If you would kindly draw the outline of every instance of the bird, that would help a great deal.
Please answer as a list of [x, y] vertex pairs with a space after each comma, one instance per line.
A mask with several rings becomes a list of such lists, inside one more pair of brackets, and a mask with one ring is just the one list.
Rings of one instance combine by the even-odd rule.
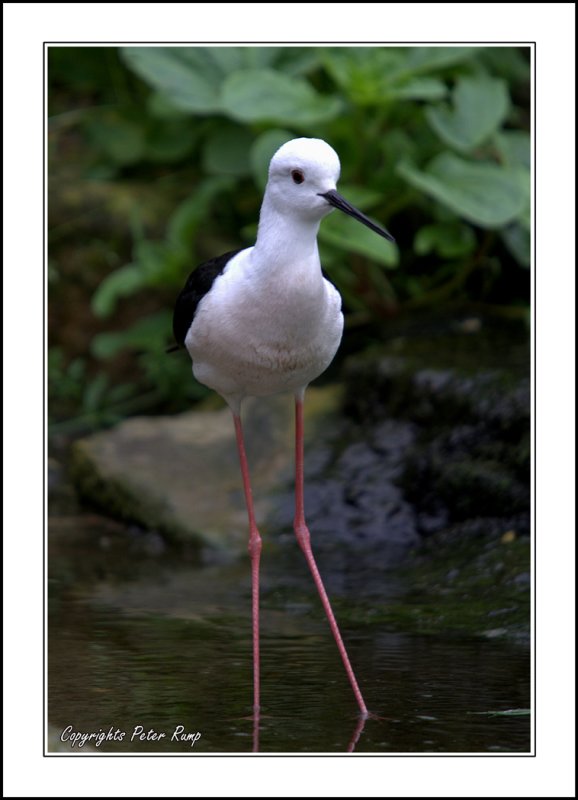
[[253, 681], [253, 715], [260, 715], [259, 576], [262, 539], [257, 526], [240, 410], [245, 399], [290, 392], [295, 397], [295, 501], [294, 531], [313, 578], [362, 718], [369, 714], [312, 551], [311, 535], [305, 519], [304, 483], [303, 406], [307, 386], [328, 368], [341, 342], [344, 323], [341, 295], [322, 270], [316, 237], [323, 218], [336, 209], [352, 217], [389, 241], [395, 241], [391, 234], [362, 213], [336, 191], [341, 167], [336, 150], [322, 139], [301, 137], [285, 142], [271, 157], [254, 246], [228, 252], [199, 265], [189, 276], [174, 306], [173, 331], [177, 346], [185, 347], [191, 357], [194, 379], [222, 395], [232, 413], [249, 525], [248, 549], [251, 561], [252, 593]]

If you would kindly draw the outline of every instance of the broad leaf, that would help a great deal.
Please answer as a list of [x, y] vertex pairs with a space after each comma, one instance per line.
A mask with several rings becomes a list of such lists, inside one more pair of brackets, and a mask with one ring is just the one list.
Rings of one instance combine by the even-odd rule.
[[450, 47], [443, 46], [439, 47], [416, 47], [410, 48], [407, 52], [407, 56], [404, 60], [403, 67], [404, 72], [414, 75], [443, 69], [468, 60], [472, 58], [481, 48], [472, 47], [454, 46]]
[[391, 77], [400, 67], [404, 62], [404, 52], [402, 48], [375, 47], [365, 48], [356, 47], [348, 48], [338, 48], [332, 47], [323, 51], [322, 58], [325, 67], [333, 79], [346, 93], [351, 100], [360, 105], [381, 105], [385, 96], [392, 85]]
[[321, 64], [321, 48], [307, 47], [290, 47], [279, 48], [278, 56], [275, 61], [278, 70], [289, 76], [295, 76], [304, 75], [310, 72]]
[[326, 97], [318, 94], [308, 82], [298, 78], [292, 78], [269, 69], [261, 70], [243, 70], [230, 75], [225, 81], [222, 90], [222, 107], [224, 112], [234, 119], [244, 122], [269, 122], [299, 126], [307, 126], [326, 121], [335, 117], [341, 109], [341, 103], [336, 97]]
[[182, 202], [173, 213], [168, 223], [167, 240], [183, 250], [188, 250], [192, 248], [197, 231], [202, 222], [207, 219], [213, 202], [221, 192], [229, 190], [232, 185], [232, 178], [225, 176], [215, 176], [206, 179], [193, 191], [191, 195]]
[[475, 247], [476, 239], [471, 227], [459, 222], [453, 222], [429, 224], [419, 230], [414, 241], [414, 250], [419, 255], [424, 255], [433, 251], [443, 258], [452, 258], [462, 256], [472, 251]]
[[102, 281], [94, 293], [91, 300], [91, 306], [95, 315], [102, 318], [110, 315], [114, 309], [119, 298], [133, 294], [143, 288], [147, 282], [147, 277], [138, 264], [130, 263], [111, 273]]
[[202, 114], [218, 112], [220, 108], [219, 87], [219, 77], [214, 68], [209, 70], [206, 61], [206, 56], [199, 52], [203, 48], [126, 47], [122, 49], [123, 57], [128, 66], [152, 87], [164, 93], [166, 99], [178, 108], [189, 112]]
[[426, 117], [430, 125], [445, 143], [461, 151], [469, 151], [478, 146], [497, 130], [507, 115], [510, 103], [506, 83], [502, 80], [481, 75], [474, 77], [464, 77], [459, 79], [452, 95], [453, 107], [429, 107], [426, 111]]
[[218, 47], [214, 46], [210, 47], [202, 48], [207, 56], [215, 65], [223, 77], [245, 66], [245, 58], [243, 52], [243, 48], [239, 47], [226, 47], [228, 46]]
[[519, 264], [525, 267], [529, 267], [531, 262], [531, 238], [529, 230], [519, 222], [516, 222], [503, 229], [500, 233], [502, 239], [510, 252]]
[[374, 189], [362, 186], [340, 182], [337, 188], [338, 192], [344, 196], [350, 203], [361, 210], [365, 210], [372, 207], [384, 200], [383, 193]]
[[519, 171], [505, 168], [487, 162], [468, 162], [448, 152], [438, 155], [423, 172], [408, 164], [401, 164], [398, 168], [398, 173], [413, 186], [444, 205], [458, 215], [482, 227], [489, 228], [501, 227], [516, 218], [525, 209], [526, 195]]
[[531, 160], [531, 149], [530, 134], [524, 131], [505, 130], [498, 133], [495, 139], [497, 147], [503, 160], [506, 165], [511, 166], [521, 165], [530, 168]]
[[398, 250], [396, 246], [378, 235], [357, 221], [335, 210], [330, 216], [323, 220], [320, 227], [319, 236], [321, 240], [340, 247], [347, 251], [354, 252], [367, 257], [387, 267], [394, 268], [398, 266]]
[[398, 100], [440, 100], [446, 97], [448, 91], [446, 86], [443, 81], [435, 78], [416, 78], [394, 87], [388, 91], [388, 96]]

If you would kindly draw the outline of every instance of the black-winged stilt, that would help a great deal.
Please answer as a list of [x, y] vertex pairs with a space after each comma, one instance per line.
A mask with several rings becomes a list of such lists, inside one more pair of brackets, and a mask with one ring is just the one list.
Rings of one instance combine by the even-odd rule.
[[262, 541], [256, 524], [240, 414], [243, 399], [248, 396], [262, 396], [286, 392], [294, 393], [296, 414], [295, 535], [310, 568], [362, 716], [368, 713], [311, 549], [309, 530], [305, 520], [303, 494], [303, 403], [306, 386], [329, 366], [339, 346], [343, 328], [340, 294], [322, 274], [316, 239], [321, 220], [336, 207], [392, 242], [394, 237], [347, 202], [335, 189], [340, 172], [340, 161], [334, 149], [321, 139], [297, 138], [286, 143], [272, 156], [255, 246], [228, 253], [200, 265], [188, 279], [176, 302], [173, 328], [177, 342], [186, 347], [192, 359], [194, 377], [223, 396], [233, 414], [249, 523], [249, 550], [252, 566], [252, 600], [254, 687], [254, 715], [258, 717], [260, 704], [259, 653], [259, 569]]

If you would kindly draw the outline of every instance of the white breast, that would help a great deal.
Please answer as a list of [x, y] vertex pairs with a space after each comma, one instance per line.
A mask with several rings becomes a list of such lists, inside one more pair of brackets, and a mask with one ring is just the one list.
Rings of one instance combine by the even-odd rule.
[[340, 343], [343, 327], [340, 294], [323, 276], [318, 262], [273, 268], [268, 272], [260, 265], [257, 270], [251, 258], [253, 248], [248, 248], [233, 258], [200, 303], [186, 339], [186, 346], [193, 360], [193, 371], [197, 380], [217, 391], [226, 398], [250, 395], [259, 396], [299, 390], [323, 372], [332, 360]]

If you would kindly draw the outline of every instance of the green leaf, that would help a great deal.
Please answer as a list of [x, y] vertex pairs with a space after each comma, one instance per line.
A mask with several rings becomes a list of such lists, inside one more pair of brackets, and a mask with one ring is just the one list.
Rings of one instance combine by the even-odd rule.
[[249, 157], [255, 181], [260, 188], [264, 189], [268, 179], [268, 169], [270, 161], [276, 151], [285, 143], [295, 137], [292, 133], [286, 130], [278, 129], [270, 129], [257, 137], [253, 143]]
[[84, 413], [96, 412], [101, 406], [105, 396], [108, 385], [108, 376], [104, 373], [98, 373], [87, 385], [82, 400], [82, 409]]
[[526, 196], [519, 171], [484, 162], [468, 162], [448, 152], [439, 155], [430, 163], [424, 172], [406, 163], [400, 164], [397, 172], [410, 184], [450, 209], [459, 216], [485, 228], [495, 228], [503, 226], [514, 219], [523, 211], [526, 201]]
[[403, 48], [372, 47], [368, 48], [355, 47], [339, 48], [334, 47], [323, 50], [322, 57], [324, 66], [333, 79], [354, 103], [363, 106], [383, 104], [384, 97], [392, 85], [391, 75], [396, 73], [405, 62], [405, 52]]
[[169, 242], [183, 250], [190, 250], [193, 245], [197, 230], [202, 223], [206, 220], [213, 202], [220, 193], [230, 189], [232, 185], [232, 179], [227, 176], [214, 176], [204, 180], [187, 199], [182, 202], [173, 213], [168, 223], [167, 238]]
[[320, 239], [330, 244], [338, 246], [347, 251], [354, 252], [367, 257], [389, 268], [395, 268], [398, 264], [398, 250], [396, 246], [378, 235], [354, 219], [336, 211], [334, 212], [322, 222], [319, 233]]
[[172, 331], [172, 314], [168, 311], [162, 311], [155, 314], [145, 317], [126, 330], [102, 333], [95, 336], [91, 345], [91, 351], [97, 358], [106, 359], [113, 357], [123, 350], [129, 348], [140, 350], [162, 350]]
[[[528, 46], [524, 48], [516, 47], [487, 47], [481, 48], [481, 60], [487, 67], [489, 72], [504, 78], [510, 83], [521, 83], [529, 85], [530, 48]], [[524, 50], [526, 55], [522, 54]]]
[[243, 48], [239, 47], [212, 47], [202, 48], [208, 57], [216, 66], [223, 77], [241, 68], [245, 65], [245, 59], [243, 55]]
[[432, 251], [443, 258], [451, 258], [463, 256], [473, 251], [476, 243], [476, 239], [471, 227], [459, 222], [438, 223], [427, 225], [420, 229], [414, 240], [414, 250], [419, 255], [424, 255]]
[[196, 72], [204, 76], [213, 85], [219, 85], [224, 75], [224, 70], [212, 56], [210, 47], [185, 47], [161, 48], [158, 49], [172, 50], [173, 55]]
[[389, 91], [389, 94], [396, 99], [403, 100], [439, 100], [445, 98], [447, 94], [447, 88], [443, 81], [435, 78], [414, 78], [407, 82], [395, 87]]
[[307, 126], [326, 121], [335, 117], [341, 109], [341, 103], [338, 98], [319, 95], [307, 81], [297, 78], [292, 78], [269, 69], [260, 70], [243, 70], [230, 75], [224, 82], [222, 90], [222, 108], [227, 115], [238, 121], [249, 123], [271, 122], [296, 126]]
[[338, 188], [339, 193], [343, 195], [350, 203], [361, 210], [373, 207], [378, 203], [383, 200], [383, 192], [355, 184], [339, 183]]
[[529, 230], [518, 222], [508, 226], [501, 231], [500, 235], [506, 246], [512, 255], [521, 266], [529, 267], [531, 263], [531, 239]]
[[249, 46], [243, 48], [243, 65], [247, 68], [262, 68], [271, 66], [276, 63], [281, 59], [286, 48], [280, 47], [261, 47]]
[[217, 74], [207, 66], [206, 56], [199, 52], [203, 48], [131, 47], [124, 47], [121, 51], [126, 64], [153, 88], [159, 90], [177, 108], [194, 113], [201, 114], [218, 112], [220, 108], [219, 87], [219, 79]]
[[475, 77], [464, 77], [459, 79], [452, 95], [453, 109], [441, 106], [426, 108], [426, 118], [433, 129], [445, 143], [461, 151], [469, 151], [478, 146], [496, 131], [507, 115], [510, 104], [507, 86], [503, 80], [480, 75]]
[[383, 151], [385, 162], [387, 166], [388, 173], [394, 173], [396, 165], [408, 161], [413, 161], [418, 155], [420, 151], [419, 144], [416, 139], [400, 128], [394, 128], [380, 143]]
[[181, 261], [178, 250], [168, 241], [154, 241], [143, 239], [136, 242], [134, 252], [135, 264], [141, 271], [143, 275], [143, 286], [160, 286], [173, 283], [171, 278], [180, 273]]
[[469, 60], [481, 50], [481, 48], [452, 46], [454, 47], [417, 47], [409, 48], [407, 52], [407, 57], [404, 62], [403, 69], [410, 74], [419, 74], [444, 69], [450, 66]]
[[104, 278], [92, 296], [91, 303], [92, 310], [97, 317], [103, 318], [109, 316], [114, 309], [117, 301], [120, 297], [131, 295], [146, 285], [146, 275], [136, 263], [130, 263], [113, 272]]
[[[290, 46], [280, 48], [275, 61], [278, 71], [290, 76], [297, 76], [307, 74], [316, 68], [321, 64], [321, 48], [313, 47], [294, 47]], [[260, 50], [263, 48], [255, 48]]]
[[148, 111], [152, 117], [164, 120], [179, 120], [186, 119], [190, 116], [187, 112], [175, 106], [162, 91], [157, 91], [153, 90], [148, 97], [146, 103]]
[[218, 175], [244, 176], [250, 173], [251, 168], [250, 157], [250, 151], [253, 140], [253, 135], [247, 128], [230, 124], [223, 124], [208, 137], [204, 144], [202, 154], [202, 163], [206, 172]]
[[504, 163], [508, 166], [524, 166], [529, 169], [531, 164], [531, 147], [530, 134], [524, 131], [505, 130], [496, 134], [495, 140], [496, 144]]
[[415, 74], [409, 66], [407, 48], [380, 48], [329, 48], [323, 52], [323, 62], [328, 72], [354, 103], [364, 106], [371, 105], [383, 106], [389, 100], [440, 100], [448, 93], [445, 84], [437, 78], [421, 77]]
[[278, 47], [257, 47], [253, 46], [221, 47], [210, 47], [200, 48], [217, 67], [221, 73], [223, 77], [237, 71], [244, 69], [260, 69], [271, 66], [277, 61], [283, 48]]

